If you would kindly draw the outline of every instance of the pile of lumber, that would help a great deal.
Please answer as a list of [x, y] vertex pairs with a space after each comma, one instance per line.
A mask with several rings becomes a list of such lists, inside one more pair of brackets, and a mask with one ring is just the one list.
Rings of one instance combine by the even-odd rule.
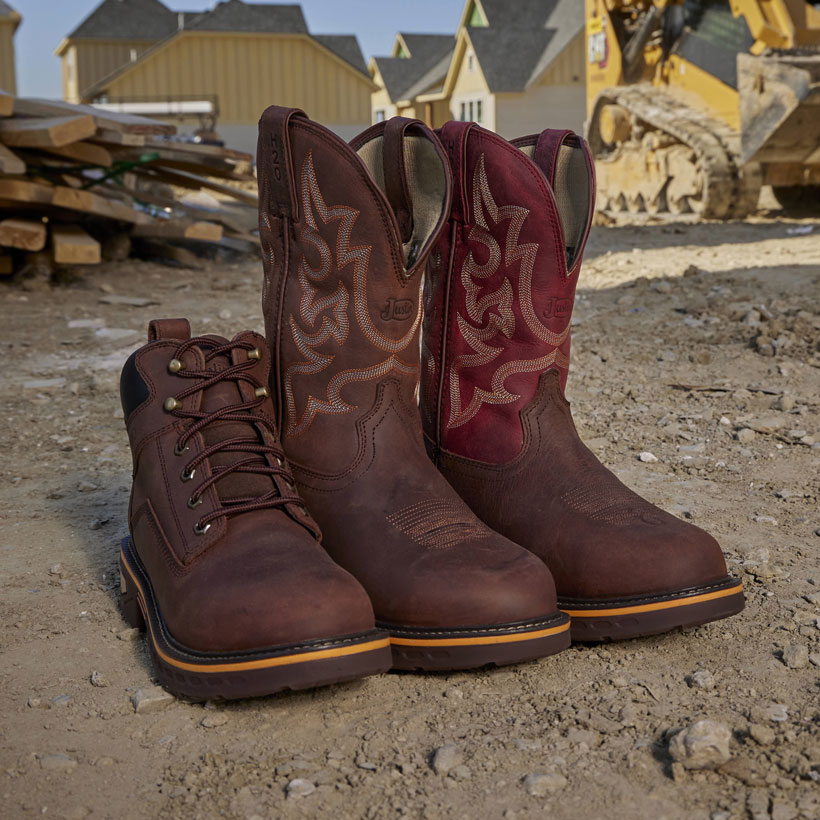
[[258, 246], [255, 233], [257, 196], [253, 188], [252, 156], [222, 147], [172, 140], [177, 128], [166, 122], [59, 101], [17, 98], [0, 91], [0, 275], [15, 274], [35, 264], [53, 271], [62, 266], [93, 265], [108, 259], [122, 260], [131, 253], [182, 262], [222, 247], [234, 252], [255, 252]]

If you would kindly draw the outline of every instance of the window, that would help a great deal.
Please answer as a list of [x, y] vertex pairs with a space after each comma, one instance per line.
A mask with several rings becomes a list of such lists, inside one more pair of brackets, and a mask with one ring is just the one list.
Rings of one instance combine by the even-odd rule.
[[476, 110], [475, 121], [479, 123], [483, 122], [483, 115], [482, 110], [483, 106], [482, 104], [482, 100], [477, 100], [475, 106], [476, 104]]
[[467, 60], [468, 70], [470, 72], [474, 71], [474, 54], [470, 53]]
[[462, 102], [460, 106], [460, 121], [462, 121], [463, 122], [467, 120], [466, 113], [466, 103]]
[[385, 109], [381, 109], [374, 112], [374, 119], [375, 123], [383, 122], [385, 119]]
[[469, 118], [468, 116], [469, 121], [474, 121], [474, 102], [470, 101], [468, 104]]

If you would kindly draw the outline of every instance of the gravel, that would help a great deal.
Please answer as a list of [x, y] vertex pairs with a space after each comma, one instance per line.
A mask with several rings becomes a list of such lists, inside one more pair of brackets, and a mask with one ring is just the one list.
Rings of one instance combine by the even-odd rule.
[[731, 757], [729, 746], [732, 732], [722, 723], [708, 719], [696, 722], [673, 735], [669, 743], [669, 752], [672, 759], [680, 763], [687, 769], [713, 769], [729, 761]]

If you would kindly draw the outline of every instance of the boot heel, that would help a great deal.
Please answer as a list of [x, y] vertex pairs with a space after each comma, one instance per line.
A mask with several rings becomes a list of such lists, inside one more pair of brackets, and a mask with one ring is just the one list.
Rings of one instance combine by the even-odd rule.
[[136, 589], [134, 584], [121, 569], [120, 572], [120, 588], [121, 594], [120, 603], [122, 612], [125, 620], [132, 628], [137, 628], [145, 632], [146, 624], [139, 601]]

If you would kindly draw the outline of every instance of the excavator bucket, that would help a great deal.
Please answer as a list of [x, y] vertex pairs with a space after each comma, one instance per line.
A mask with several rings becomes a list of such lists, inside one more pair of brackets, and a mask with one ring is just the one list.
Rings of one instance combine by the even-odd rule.
[[741, 163], [792, 163], [804, 165], [820, 164], [820, 52], [814, 49], [796, 49], [757, 56], [739, 53], [737, 60], [741, 123]]

